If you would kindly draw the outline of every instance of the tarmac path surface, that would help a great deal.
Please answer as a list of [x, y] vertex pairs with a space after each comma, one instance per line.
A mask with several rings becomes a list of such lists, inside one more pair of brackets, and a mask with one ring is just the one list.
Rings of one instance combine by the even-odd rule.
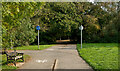
[[[53, 69], [55, 69], [51, 71], [60, 71], [57, 69], [61, 69], [61, 71], [64, 71], [70, 69], [68, 70], [72, 69], [71, 71], [75, 69], [76, 70], [81, 71], [79, 70], [84, 69], [86, 71], [90, 71], [90, 70], [92, 71], [92, 69], [79, 55], [76, 49], [76, 45], [70, 44], [65, 44], [67, 45], [63, 44], [65, 45], [56, 45], [46, 49], [42, 50], [22, 50], [17, 52], [23, 52], [23, 53], [31, 56], [31, 59], [24, 64], [24, 65], [19, 68], [20, 69], [51, 69], [49, 70]], [[63, 69], [65, 70], [62, 70]]]

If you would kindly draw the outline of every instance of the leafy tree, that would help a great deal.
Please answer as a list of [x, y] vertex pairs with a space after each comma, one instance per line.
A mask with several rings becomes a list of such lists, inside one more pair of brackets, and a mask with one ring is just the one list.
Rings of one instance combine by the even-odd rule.
[[[17, 32], [21, 34], [22, 33], [16, 30], [19, 28], [22, 24], [23, 26], [23, 23], [24, 19], [28, 19], [28, 20], [36, 14], [37, 14], [37, 10], [41, 8], [39, 7], [43, 4], [42, 3], [30, 2], [3, 2], [2, 5], [2, 28], [3, 32], [2, 30], [3, 38], [2, 37], [3, 42], [2, 45], [3, 43], [3, 48], [10, 47], [10, 41], [15, 42], [15, 38], [18, 38], [14, 36], [16, 35], [15, 33]], [[24, 30], [24, 33], [26, 33], [28, 32]], [[24, 27], [27, 28], [29, 27]], [[18, 39], [21, 40], [23, 39]]]
[[80, 30], [78, 29], [80, 25], [83, 25], [84, 26], [83, 35], [83, 41], [86, 42], [117, 42], [118, 33], [117, 31], [119, 27], [118, 26], [118, 21], [117, 23], [118, 17], [118, 11], [117, 9], [118, 3], [114, 2], [96, 2], [92, 3], [88, 2], [56, 2], [58, 3], [50, 2], [43, 3], [39, 2], [23, 2], [25, 3], [19, 2], [3, 2], [2, 11], [2, 19], [3, 17], [2, 23], [3, 21], [2, 29], [3, 39], [2, 37], [3, 43], [2, 41], [3, 47], [9, 47], [14, 43], [13, 47], [14, 46], [27, 45], [32, 44], [37, 42], [37, 30], [35, 30], [36, 25], [40, 25], [41, 28], [40, 33], [40, 43], [43, 44], [54, 42], [58, 39], [66, 39], [68, 38], [75, 41], [80, 42]]
[[[70, 37], [70, 39], [79, 41], [80, 39], [80, 30], [77, 28], [82, 24], [84, 26], [83, 35], [84, 35], [83, 40], [84, 38], [84, 42], [104, 42], [104, 41], [108, 42], [112, 41], [106, 39], [103, 41], [101, 41], [101, 38], [103, 38], [101, 34], [105, 33], [103, 31], [103, 27], [107, 27], [107, 25], [110, 25], [110, 20], [111, 21], [113, 21], [113, 19], [112, 19], [117, 12], [116, 9], [117, 3], [86, 3], [74, 2], [58, 3], [54, 3], [50, 2], [52, 3], [46, 3], [46, 5], [44, 5], [44, 8], [40, 10], [39, 14], [38, 14], [32, 18], [35, 19], [33, 18], [37, 19], [36, 18], [40, 21], [38, 21], [42, 28], [45, 28], [41, 30], [45, 32], [44, 33], [49, 32], [51, 33], [48, 33], [52, 35], [45, 38], [50, 37], [54, 39], [53, 42], [56, 39], [61, 39], [61, 37], [65, 37], [64, 38], [68, 36]], [[116, 17], [115, 16], [114, 21], [116, 21]], [[111, 38], [110, 36], [106, 36], [105, 38], [107, 37]], [[111, 22], [111, 23], [115, 23], [116, 22]], [[114, 34], [114, 35], [115, 36], [117, 33]], [[116, 40], [115, 38], [112, 39]], [[117, 29], [113, 30], [116, 31], [116, 30]], [[51, 36], [55, 36], [53, 37], [51, 37]], [[108, 26], [111, 27], [113, 26]], [[106, 34], [107, 35], [110, 33]]]

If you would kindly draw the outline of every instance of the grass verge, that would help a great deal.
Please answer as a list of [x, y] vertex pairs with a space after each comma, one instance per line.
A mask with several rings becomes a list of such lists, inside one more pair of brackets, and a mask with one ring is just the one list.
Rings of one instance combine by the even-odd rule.
[[91, 66], [92, 66], [92, 68], [96, 71], [107, 71], [105, 70], [112, 71], [117, 71], [118, 69], [118, 44], [116, 43], [87, 43], [85, 44], [84, 42], [83, 47], [84, 48], [80, 49], [80, 44], [77, 44], [77, 49], [79, 53], [80, 56]]
[[25, 46], [17, 47], [14, 49], [19, 50], [42, 50], [48, 48], [52, 46], [55, 46], [53, 45], [39, 45], [39, 47], [38, 49], [38, 45], [32, 45], [28, 46]]

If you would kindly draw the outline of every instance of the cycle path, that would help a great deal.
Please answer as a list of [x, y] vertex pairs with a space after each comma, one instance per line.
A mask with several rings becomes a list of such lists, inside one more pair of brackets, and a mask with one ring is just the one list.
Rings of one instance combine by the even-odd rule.
[[67, 45], [56, 45], [46, 49], [42, 50], [29, 50], [17, 51], [19, 52], [23, 52], [23, 53], [31, 56], [31, 59], [18, 69], [50, 69], [50, 71], [53, 67], [55, 70], [60, 69], [67, 69], [65, 70], [70, 69], [82, 69], [90, 71], [90, 70], [92, 71], [92, 69], [79, 55], [76, 49], [76, 45], [69, 44]]

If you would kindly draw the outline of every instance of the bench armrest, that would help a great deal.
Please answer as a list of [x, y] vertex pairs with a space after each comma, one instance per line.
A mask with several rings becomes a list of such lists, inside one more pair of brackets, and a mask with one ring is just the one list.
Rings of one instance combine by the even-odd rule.
[[14, 54], [6, 53], [6, 56], [9, 57], [16, 57], [16, 55]]

